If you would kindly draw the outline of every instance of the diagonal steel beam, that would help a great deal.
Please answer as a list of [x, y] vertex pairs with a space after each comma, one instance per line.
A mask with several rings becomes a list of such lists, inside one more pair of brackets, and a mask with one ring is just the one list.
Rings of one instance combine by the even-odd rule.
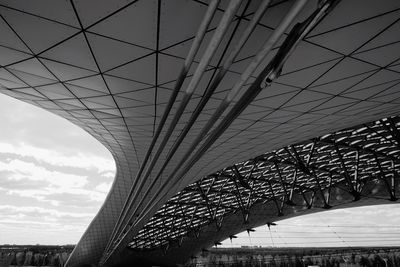
[[287, 190], [286, 185], [284, 181], [278, 164], [275, 161], [274, 166], [276, 170], [277, 175], [278, 175], [281, 186], [284, 192], [285, 202], [290, 205], [294, 205], [293, 204], [290, 200], [291, 199]]
[[[238, 177], [237, 175], [233, 176], [231, 178], [235, 186], [236, 193], [235, 196], [239, 205], [239, 206], [242, 211], [242, 212], [244, 223], [247, 223], [248, 221], [249, 214], [246, 209], [242, 197], [241, 193], [239, 189], [239, 187], [235, 178], [239, 178]], [[237, 170], [236, 166], [234, 164], [234, 168], [233, 166], [232, 169], [235, 173], [235, 170]]]
[[350, 190], [350, 192], [353, 196], [354, 197], [354, 201], [356, 201], [360, 199], [360, 194], [356, 190], [351, 179], [350, 174], [349, 174], [344, 161], [343, 156], [338, 145], [334, 143], [334, 147], [337, 155], [339, 159], [340, 164], [343, 174], [344, 177]]
[[282, 207], [283, 206], [280, 206], [278, 202], [277, 197], [275, 194], [273, 187], [270, 181], [268, 179], [268, 185], [269, 183], [270, 190], [272, 194], [273, 195], [271, 199], [272, 199], [276, 206], [278, 212], [277, 216], [283, 216]]
[[388, 191], [390, 198], [391, 201], [396, 201], [397, 199], [395, 196], [394, 192], [393, 192], [391, 184], [388, 181], [386, 177], [386, 175], [383, 169], [378, 157], [376, 156], [375, 155], [375, 160], [379, 170], [378, 178], [383, 181]]

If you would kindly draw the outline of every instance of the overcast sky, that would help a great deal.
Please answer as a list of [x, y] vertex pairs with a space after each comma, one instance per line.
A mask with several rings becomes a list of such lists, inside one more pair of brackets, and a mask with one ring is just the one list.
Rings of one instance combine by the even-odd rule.
[[[33, 106], [0, 94], [0, 244], [76, 244], [86, 228], [101, 206], [114, 178], [115, 165], [110, 153], [98, 142], [87, 133], [67, 121], [48, 112]], [[372, 245], [400, 245], [400, 205], [383, 206], [331, 211], [299, 217], [279, 222], [269, 230], [266, 226], [257, 229], [249, 235], [245, 233], [239, 235], [236, 240], [224, 242], [224, 246], [258, 245], [269, 246], [341, 246]]]
[[13, 244], [63, 244], [76, 243], [102, 204], [109, 189], [115, 173], [115, 165], [111, 155], [99, 142], [78, 127], [59, 117], [41, 109], [0, 94], [0, 120], [1, 124], [0, 143], [0, 244], [8, 243]]

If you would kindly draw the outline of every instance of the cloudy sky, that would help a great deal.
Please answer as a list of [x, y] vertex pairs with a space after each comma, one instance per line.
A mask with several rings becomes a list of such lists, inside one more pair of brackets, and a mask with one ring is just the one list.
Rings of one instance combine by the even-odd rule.
[[110, 153], [98, 142], [84, 131], [67, 121], [41, 109], [0, 94], [0, 120], [1, 124], [0, 143], [0, 244], [8, 243], [13, 244], [63, 244], [76, 243], [100, 207], [111, 185], [115, 171], [115, 165]]
[[[65, 120], [43, 110], [0, 94], [0, 244], [75, 244], [99, 209], [111, 185], [115, 171], [115, 165], [110, 153], [99, 143], [84, 131]], [[346, 246], [369, 245], [400, 245], [400, 204], [383, 206], [331, 211], [293, 218], [279, 222], [269, 230], [266, 226], [257, 228], [255, 232], [240, 234], [232, 243], [228, 240], [223, 242], [224, 246], [258, 245], [267, 246]]]

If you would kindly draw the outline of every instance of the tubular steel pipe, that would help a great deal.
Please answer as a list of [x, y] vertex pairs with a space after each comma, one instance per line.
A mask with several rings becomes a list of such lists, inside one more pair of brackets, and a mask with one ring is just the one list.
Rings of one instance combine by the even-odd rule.
[[[283, 65], [287, 59], [295, 49], [298, 44], [325, 15], [333, 9], [340, 0], [327, 0], [306, 20], [302, 23], [295, 26], [274, 58], [270, 63], [257, 78], [250, 88], [245, 93], [234, 107], [224, 119], [210, 135], [192, 158], [188, 162], [177, 177], [183, 177], [191, 167], [207, 150], [229, 126], [238, 115], [247, 107], [263, 88], [267, 86], [278, 76]], [[147, 212], [137, 219], [137, 223], [144, 219], [147, 215], [158, 203], [164, 197], [169, 193], [167, 192], [160, 198], [151, 207], [147, 207]], [[168, 191], [173, 193], [173, 190]]]
[[[264, 0], [260, 5], [245, 31], [236, 45], [233, 50], [228, 57], [224, 62], [222, 67], [217, 73], [211, 84], [207, 89], [201, 100], [194, 111], [185, 127], [180, 134], [178, 138], [169, 152], [163, 165], [149, 187], [144, 194], [145, 195], [149, 193], [154, 186], [157, 181], [177, 150], [203, 109], [229, 69], [236, 57], [239, 53], [246, 42], [255, 28], [257, 24], [266, 10], [271, 0]], [[182, 160], [178, 165], [182, 164]], [[139, 202], [138, 206], [141, 204]]]
[[169, 139], [184, 111], [192, 96], [212, 57], [213, 56], [229, 26], [230, 22], [241, 2], [240, 0], [230, 1], [230, 4], [226, 10], [222, 19], [207, 48], [205, 53], [200, 62], [185, 92], [182, 100], [162, 141], [144, 175], [141, 183], [136, 191], [135, 197], [144, 185], [145, 180], [146, 180], [152, 171], [157, 161]]
[[[179, 181], [195, 162], [194, 158], [199, 159], [199, 154], [203, 155], [205, 151], [200, 153], [203, 149], [204, 145], [211, 139], [209, 137], [196, 154], [191, 158], [182, 170], [183, 171], [178, 172], [180, 167], [185, 163], [197, 146], [206, 135], [218, 119], [230, 104], [239, 91], [240, 88], [245, 84], [252, 74], [272, 49], [303, 7], [308, 0], [297, 0], [270, 37], [264, 44], [263, 48], [256, 56], [243, 73], [238, 81], [231, 90], [221, 102], [209, 120], [196, 137], [192, 144], [174, 170], [169, 176], [165, 185], [159, 188], [152, 199], [151, 198], [144, 210], [148, 208], [157, 197], [160, 199], [162, 198], [161, 193], [167, 186], [171, 187], [175, 186], [176, 182]], [[221, 123], [220, 125], [229, 118], [233, 118], [229, 125], [236, 117], [230, 114], [235, 110], [240, 108], [244, 109], [247, 105], [242, 107], [239, 105], [243, 104], [239, 101], [232, 109], [231, 111]], [[247, 91], [254, 91], [257, 81], [257, 79]], [[214, 136], [216, 134], [211, 134], [210, 137]]]
[[[229, 126], [236, 118], [252, 101], [262, 89], [271, 84], [274, 79], [279, 76], [282, 67], [287, 59], [295, 49], [304, 36], [309, 33], [312, 28], [320, 21], [322, 17], [326, 15], [341, 0], [325, 0], [319, 7], [309, 18], [302, 23], [295, 26], [284, 43], [268, 66], [263, 70], [256, 80], [230, 111], [229, 113], [209, 136], [203, 144], [190, 159], [185, 166], [179, 173], [178, 179], [179, 178], [183, 177], [187, 172], [198, 160]], [[143, 220], [154, 208], [168, 193], [167, 191], [164, 195], [151, 205], [147, 205], [145, 208], [145, 212], [141, 214], [141, 216], [137, 218], [136, 222], [129, 227], [130, 230]], [[171, 194], [174, 192], [170, 191], [168, 192]], [[175, 186], [176, 182], [172, 185]]]
[[203, 40], [206, 32], [213, 18], [218, 6], [220, 0], [213, 0], [209, 5], [204, 17], [200, 25], [187, 56], [178, 76], [178, 78], [173, 91], [170, 97], [167, 105], [156, 131], [151, 143], [148, 149], [142, 164], [136, 176], [134, 183], [130, 189], [129, 194], [125, 202], [117, 221], [117, 223], [113, 230], [111, 237], [106, 248], [106, 252], [108, 250], [115, 236], [116, 232], [118, 232], [121, 224], [127, 212], [126, 208], [131, 205], [131, 203], [127, 204], [132, 196], [134, 188], [136, 187], [139, 179], [150, 156], [156, 142], [159, 136], [166, 121], [179, 92], [186, 77]]
[[303, 38], [318, 22], [326, 14], [340, 1], [338, 0], [334, 0], [330, 1], [328, 0], [305, 21], [301, 24], [297, 24], [291, 32], [292, 36], [287, 40], [273, 60], [263, 71], [252, 85], [239, 100], [236, 104], [224, 119], [210, 135], [196, 153], [196, 154], [192, 156], [185, 166], [178, 174], [174, 184], [171, 186], [177, 186], [176, 182], [185, 175], [192, 165], [196, 163], [200, 158], [229, 126], [251, 102], [258, 94], [262, 89], [271, 84], [272, 81], [279, 76], [279, 73], [284, 63], [293, 52], [296, 46]]
[[[172, 121], [162, 141], [144, 175], [139, 186], [133, 195], [133, 198], [130, 202], [127, 209], [128, 211], [138, 195], [137, 193], [141, 190], [145, 183], [146, 179], [150, 174], [160, 155], [169, 139], [179, 120], [191, 97], [206, 69], [211, 59], [219, 45], [223, 37], [226, 32], [231, 21], [241, 3], [241, 0], [232, 0], [229, 4], [206, 50], [186, 90], [181, 103], [177, 111], [174, 116]], [[132, 213], [128, 221], [130, 221], [134, 215], [134, 213]]]
[[[149, 166], [148, 166], [144, 175], [142, 181], [139, 186], [135, 191], [134, 197], [132, 203], [136, 200], [136, 196], [138, 196], [144, 185], [146, 180], [151, 173], [156, 163], [167, 143], [192, 96], [194, 91], [198, 84], [206, 69], [210, 61], [228, 28], [229, 25], [239, 6], [241, 2], [240, 0], [234, 0], [236, 1], [231, 1], [229, 6], [226, 10], [224, 15], [221, 21], [206, 50], [205, 54], [202, 58], [198, 67], [190, 82], [176, 113], [175, 114], [169, 127]], [[132, 212], [130, 220], [131, 220], [137, 210], [138, 204], [136, 210]]]

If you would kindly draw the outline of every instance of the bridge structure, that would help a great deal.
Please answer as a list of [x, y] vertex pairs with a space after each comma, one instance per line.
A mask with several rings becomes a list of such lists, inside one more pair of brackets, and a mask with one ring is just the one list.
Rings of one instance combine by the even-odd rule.
[[196, 253], [241, 231], [282, 218], [326, 209], [397, 202], [399, 193], [400, 129], [400, 33], [400, 3], [396, 0], [357, 0], [352, 1], [324, 0], [207, 1], [195, 0], [100, 0], [49, 0], [29, 1], [1, 0], [0, 5], [0, 92], [53, 112], [81, 127], [107, 147], [115, 159], [117, 172], [113, 185], [102, 207], [71, 254], [66, 266], [102, 265], [109, 266], [140, 264], [173, 266], [187, 262]]

